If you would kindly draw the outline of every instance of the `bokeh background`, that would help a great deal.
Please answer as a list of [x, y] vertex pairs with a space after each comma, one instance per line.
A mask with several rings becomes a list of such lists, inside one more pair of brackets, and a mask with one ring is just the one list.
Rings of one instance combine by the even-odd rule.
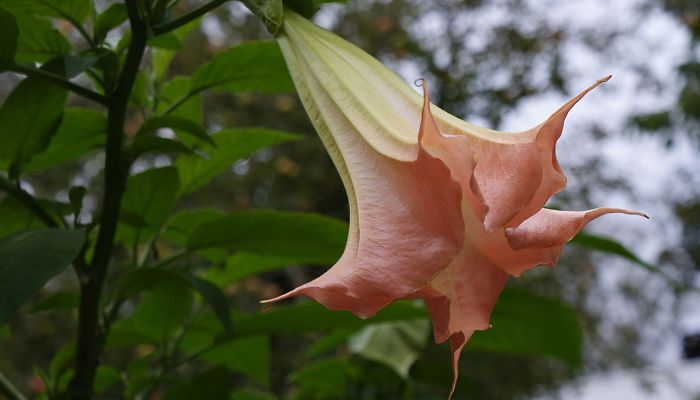
[[[700, 292], [691, 288], [700, 286], [700, 46], [700, 3], [694, 0], [594, 0], [564, 2], [552, 0], [377, 1], [350, 0], [345, 4], [325, 4], [314, 18], [317, 23], [336, 32], [377, 57], [410, 83], [421, 76], [429, 81], [435, 104], [473, 123], [505, 131], [521, 131], [536, 125], [572, 96], [602, 76], [613, 74], [613, 79], [586, 97], [569, 115], [558, 150], [559, 159], [570, 180], [566, 191], [556, 196], [551, 206], [577, 210], [600, 206], [622, 207], [647, 211], [652, 220], [610, 216], [591, 224], [588, 231], [615, 238], [662, 274], [651, 272], [628, 260], [569, 245], [556, 271], [539, 267], [511, 284], [561, 301], [574, 309], [584, 332], [582, 365], [574, 366], [549, 357], [469, 351], [462, 357], [461, 397], [478, 399], [551, 398], [637, 398], [700, 399], [700, 368], [697, 361], [684, 357], [683, 337], [700, 333]], [[226, 210], [253, 208], [312, 211], [346, 220], [348, 203], [341, 182], [295, 94], [207, 93], [204, 109], [205, 126], [263, 126], [303, 134], [305, 139], [259, 151], [178, 204], [179, 208], [214, 207]], [[445, 373], [436, 379], [443, 388], [425, 390], [420, 382], [433, 359], [446, 360], [446, 348], [428, 342], [405, 380], [385, 365], [357, 357], [342, 343], [335, 350], [344, 365], [341, 373], [330, 366], [314, 379], [357, 388], [355, 394], [310, 395], [306, 398], [441, 398], [448, 383]], [[75, 332], [71, 313], [24, 315], [13, 320], [10, 335], [0, 342], [0, 368], [30, 391], [41, 392], [32, 364], [47, 368], [53, 356]], [[167, 73], [171, 77], [191, 73], [222, 50], [249, 39], [270, 38], [263, 25], [238, 2], [229, 2], [206, 17], [187, 37]], [[257, 301], [286, 290], [325, 270], [321, 267], [293, 267], [284, 271], [252, 276], [225, 289], [236, 308], [257, 312]], [[65, 184], [98, 185], [101, 178], [99, 153], [62, 168], [31, 176], [27, 183], [35, 193], [66, 199]], [[325, 335], [321, 333], [304, 336], [280, 336], [271, 338], [271, 392], [284, 398], [290, 391], [290, 371], [302, 369], [301, 351]], [[20, 77], [4, 74], [0, 78], [0, 98], [4, 98]], [[46, 291], [73, 285], [70, 276], [53, 280]], [[155, 158], [135, 168], [166, 164], [167, 160]], [[178, 7], [189, 9], [198, 2], [181, 1]], [[80, 41], [67, 25], [64, 33]], [[112, 32], [110, 39], [117, 43], [120, 32]], [[74, 97], [73, 104], [92, 106]], [[406, 384], [417, 388], [407, 395]]]

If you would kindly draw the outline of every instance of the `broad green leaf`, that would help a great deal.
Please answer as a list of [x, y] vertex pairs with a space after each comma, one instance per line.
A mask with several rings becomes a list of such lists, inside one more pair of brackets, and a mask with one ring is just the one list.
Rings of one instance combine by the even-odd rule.
[[121, 296], [127, 296], [142, 291], [150, 289], [164, 281], [170, 280], [174, 280], [186, 285], [190, 289], [198, 293], [209, 305], [228, 335], [232, 333], [233, 330], [227, 298], [219, 288], [207, 281], [185, 272], [176, 271], [159, 268], [142, 268], [131, 271], [122, 278], [118, 285], [119, 291]]
[[546, 298], [521, 290], [511, 288], [503, 291], [492, 313], [491, 321], [493, 328], [486, 331], [475, 332], [467, 346], [467, 350], [479, 350], [515, 353], [550, 355], [561, 359], [573, 365], [578, 365], [580, 361], [582, 346], [581, 330], [575, 312], [565, 305], [555, 300]]
[[265, 25], [268, 31], [275, 37], [282, 27], [284, 15], [283, 14], [284, 9], [282, 0], [242, 0], [242, 1], [250, 11], [254, 13], [259, 18], [260, 18]]
[[271, 394], [250, 389], [242, 389], [238, 390], [231, 394], [229, 400], [277, 400], [277, 398]]
[[231, 370], [239, 372], [264, 385], [269, 385], [270, 353], [267, 336], [254, 336], [235, 340], [229, 341], [218, 346], [200, 356], [201, 359], [215, 365], [221, 365], [226, 367]]
[[46, 149], [32, 158], [23, 169], [29, 172], [42, 170], [74, 160], [103, 145], [106, 138], [106, 117], [100, 113], [90, 109], [74, 108], [69, 108], [65, 111], [57, 131], [51, 139]]
[[191, 94], [190, 90], [191, 84], [191, 78], [184, 76], [178, 76], [169, 81], [164, 84], [159, 96], [159, 101], [156, 109], [157, 113], [162, 114], [171, 107], [177, 104], [177, 108], [169, 112], [168, 115], [174, 115], [188, 119], [203, 125], [203, 99], [202, 94]]
[[70, 79], [74, 78], [95, 64], [98, 60], [98, 58], [93, 56], [83, 56], [67, 55], [50, 61], [51, 63], [60, 65], [60, 75]]
[[175, 214], [171, 217], [163, 234], [163, 238], [181, 246], [184, 246], [194, 230], [202, 224], [222, 217], [226, 215], [223, 211], [211, 208], [201, 208], [203, 209], [187, 210], [181, 211]]
[[53, 17], [73, 21], [78, 24], [84, 22], [90, 11], [92, 4], [92, 0], [0, 0], [0, 6], [5, 7], [17, 13], [28, 14]]
[[26, 78], [16, 86], [0, 109], [0, 128], [3, 138], [0, 142], [0, 158], [17, 165], [25, 164], [35, 155], [46, 148], [61, 121], [63, 110], [63, 106], [67, 99], [67, 91], [52, 85], [47, 85], [44, 80], [33, 78]]
[[17, 49], [19, 33], [19, 27], [15, 16], [9, 11], [1, 7], [0, 8], [0, 61], [14, 61], [15, 53]]
[[404, 379], [408, 378], [409, 369], [421, 355], [427, 343], [430, 332], [430, 322], [426, 320], [420, 320], [399, 321], [379, 323], [370, 325], [364, 328], [350, 338], [349, 343], [350, 351], [363, 357], [388, 366]]
[[[224, 268], [211, 268], [206, 273], [206, 278], [221, 287], [225, 287], [244, 278], [255, 274], [277, 270], [296, 264], [311, 264], [318, 263], [318, 256], [311, 253], [305, 255], [309, 257], [283, 257], [272, 255], [241, 253], [237, 253], [227, 258]], [[330, 264], [334, 261], [329, 261], [324, 264]]]
[[571, 240], [570, 243], [622, 257], [631, 261], [653, 272], [658, 272], [658, 268], [643, 261], [620, 243], [610, 238], [602, 236], [580, 233]]
[[334, 359], [323, 360], [307, 366], [293, 373], [291, 377], [292, 382], [299, 386], [299, 391], [296, 395], [295, 399], [337, 399], [346, 398], [349, 384], [361, 373], [357, 368], [346, 361], [341, 359], [336, 358]]
[[0, 339], [7, 339], [11, 337], [12, 335], [12, 333], [9, 325], [2, 325], [4, 326], [0, 326]]
[[175, 155], [186, 154], [196, 156], [193, 150], [181, 143], [175, 140], [151, 135], [140, 135], [135, 138], [129, 150], [133, 160], [144, 154], [151, 153], [170, 154]]
[[103, 393], [120, 382], [121, 382], [121, 372], [117, 369], [113, 367], [106, 365], [101, 365], [97, 368], [94, 385], [94, 390], [96, 394], [101, 394]]
[[60, 349], [53, 357], [49, 366], [49, 371], [50, 377], [54, 380], [59, 379], [63, 373], [67, 371], [74, 359], [75, 352], [76, 346], [75, 342], [69, 342]]
[[30, 14], [16, 14], [18, 24], [20, 33], [18, 42], [17, 51], [15, 55], [15, 61], [19, 63], [43, 62], [56, 57], [65, 55], [70, 53], [71, 47], [69, 43], [66, 39], [59, 31], [55, 29], [51, 22], [47, 20], [37, 18]]
[[[166, 77], [173, 59], [191, 31], [201, 23], [201, 18], [198, 18], [173, 31], [149, 41], [150, 46], [156, 46], [152, 48], [151, 57], [155, 82], [162, 82]], [[159, 46], [158, 41], [167, 40], [171, 42], [168, 46]]]
[[233, 212], [225, 217], [202, 224], [191, 234], [187, 244], [188, 248], [194, 250], [210, 247], [223, 247], [234, 251], [305, 260], [305, 262], [326, 264], [334, 262], [339, 258], [344, 248], [347, 236], [347, 225], [341, 221], [315, 214], [290, 212], [257, 210]]
[[261, 42], [249, 41], [234, 47], [219, 54], [211, 61], [201, 67], [193, 74], [190, 92], [194, 93], [213, 88], [232, 92], [253, 91], [268, 93], [293, 91], [294, 87], [278, 45], [274, 42]]
[[119, 237], [128, 244], [140, 243], [148, 239], [155, 234], [167, 219], [176, 202], [180, 184], [177, 170], [173, 167], [166, 167], [147, 170], [129, 178], [121, 208], [139, 216], [149, 225], [145, 229], [135, 229], [124, 225], [120, 228]]
[[41, 229], [19, 232], [0, 240], [0, 324], [6, 323], [14, 312], [36, 292], [42, 288], [47, 281], [64, 270], [78, 254], [85, 239], [84, 231], [56, 229]]
[[392, 304], [384, 308], [373, 317], [365, 320], [361, 319], [346, 311], [331, 311], [314, 302], [304, 302], [293, 305], [273, 308], [268, 312], [250, 316], [234, 315], [234, 337], [276, 334], [303, 333], [349, 327], [360, 328], [369, 324], [386, 321], [424, 319], [428, 316], [425, 308], [420, 304], [412, 302], [401, 301]]
[[248, 156], [255, 151], [263, 148], [297, 139], [297, 135], [261, 128], [253, 128], [249, 129], [234, 129], [217, 132], [211, 136], [215, 143], [217, 148], [212, 151], [208, 160], [195, 156], [183, 156], [176, 160], [182, 185], [181, 192], [185, 195], [201, 188], [218, 175], [230, 168], [234, 162]]
[[147, 293], [136, 312], [130, 317], [122, 321], [119, 326], [137, 334], [143, 335], [157, 342], [163, 342], [172, 336], [190, 314], [193, 302], [193, 295], [187, 283], [178, 279], [162, 279], [153, 287]]
[[165, 400], [181, 400], [204, 399], [227, 399], [233, 389], [235, 382], [232, 378], [230, 373], [226, 368], [220, 367], [216, 367], [199, 374], [195, 376], [191, 379], [177, 384], [167, 393], [160, 399]]
[[52, 294], [34, 304], [31, 308], [31, 312], [37, 312], [61, 310], [68, 310], [77, 309], [79, 304], [79, 293], [75, 291], [59, 291]]
[[194, 138], [205, 142], [213, 146], [217, 146], [214, 141], [199, 123], [186, 118], [173, 115], [166, 115], [152, 118], [146, 121], [139, 130], [138, 135], [143, 135], [157, 132], [158, 129], [165, 128], [170, 128], [190, 135]]
[[128, 15], [126, 7], [124, 3], [113, 3], [106, 10], [99, 14], [93, 27], [94, 36], [96, 41], [101, 42], [106, 38], [108, 32], [126, 22], [128, 18]]
[[43, 227], [43, 224], [21, 203], [13, 197], [9, 196], [5, 196], [0, 202], [0, 226], [0, 238], [4, 237], [16, 232], [29, 229]]

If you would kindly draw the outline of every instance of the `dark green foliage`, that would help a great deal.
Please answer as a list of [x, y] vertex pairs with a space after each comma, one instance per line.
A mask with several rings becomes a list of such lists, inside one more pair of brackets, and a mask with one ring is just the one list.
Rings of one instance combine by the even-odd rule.
[[17, 86], [7, 99], [0, 109], [0, 127], [2, 127], [3, 139], [0, 143], [0, 163], [6, 166], [10, 164], [20, 169], [31, 160], [33, 156], [43, 151], [48, 145], [52, 137], [56, 132], [63, 115], [63, 106], [69, 93], [64, 89], [49, 85], [40, 78], [27, 78]]
[[0, 8], [0, 61], [10, 61], [14, 60], [19, 34], [19, 28], [15, 17], [12, 13], [1, 7]]
[[14, 234], [0, 240], [0, 324], [6, 323], [15, 311], [35, 293], [43, 287], [47, 281], [63, 271], [75, 258], [83, 245], [85, 238], [84, 232], [76, 230], [43, 229], [23, 231]]

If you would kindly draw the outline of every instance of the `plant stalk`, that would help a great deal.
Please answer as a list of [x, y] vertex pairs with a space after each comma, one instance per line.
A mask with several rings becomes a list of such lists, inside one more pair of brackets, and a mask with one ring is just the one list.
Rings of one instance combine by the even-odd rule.
[[108, 115], [107, 140], [105, 151], [105, 182], [99, 232], [92, 260], [84, 274], [80, 277], [81, 289], [75, 368], [75, 374], [69, 386], [69, 397], [74, 400], [91, 400], [96, 372], [106, 339], [106, 327], [100, 323], [100, 306], [104, 283], [112, 256], [121, 203], [128, 176], [128, 168], [123, 152], [124, 133], [123, 129], [129, 98], [145, 51], [147, 36], [147, 24], [140, 14], [135, 0], [126, 0], [132, 35], [125, 62], [115, 90], [107, 99]]

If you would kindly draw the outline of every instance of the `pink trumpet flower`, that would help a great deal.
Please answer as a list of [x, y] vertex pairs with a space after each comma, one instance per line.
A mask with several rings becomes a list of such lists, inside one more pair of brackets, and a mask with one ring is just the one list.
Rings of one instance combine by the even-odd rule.
[[450, 341], [454, 376], [450, 398], [457, 382], [459, 354], [475, 330], [488, 330], [491, 311], [509, 275], [518, 276], [524, 271], [539, 265], [555, 266], [564, 245], [590, 221], [609, 212], [647, 216], [639, 212], [604, 207], [580, 212], [543, 209], [549, 198], [564, 188], [566, 183], [554, 150], [569, 110], [588, 92], [611, 77], [604, 77], [562, 106], [540, 125], [520, 133], [506, 133], [482, 128], [463, 121], [430, 104], [427, 84], [422, 97], [374, 58], [350, 43], [287, 10], [278, 40], [303, 104], [341, 176], [350, 200], [350, 232], [345, 250], [338, 262], [320, 277], [266, 303], [301, 295], [311, 297], [331, 310], [347, 310], [364, 319], [396, 300], [422, 298], [429, 308], [436, 342]]

